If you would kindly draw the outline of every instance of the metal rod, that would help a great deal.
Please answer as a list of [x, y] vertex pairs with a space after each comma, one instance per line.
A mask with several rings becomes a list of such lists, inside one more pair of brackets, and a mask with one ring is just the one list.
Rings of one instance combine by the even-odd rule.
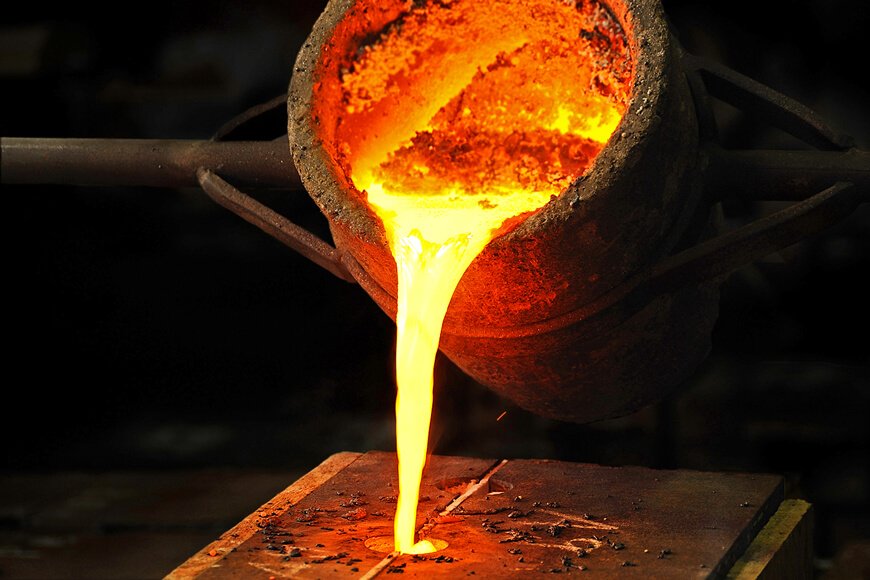
[[210, 170], [200, 168], [197, 172], [198, 182], [209, 197], [223, 207], [234, 213], [344, 281], [353, 283], [355, 280], [342, 263], [340, 254], [336, 248], [235, 188]]
[[197, 168], [205, 167], [241, 184], [268, 187], [300, 187], [300, 181], [292, 161], [287, 140], [227, 142], [192, 140], [9, 138], [4, 136], [0, 140], [0, 184], [58, 184], [62, 185], [174, 187], [197, 186]]
[[844, 150], [854, 146], [854, 141], [850, 136], [839, 133], [831, 128], [813, 111], [799, 102], [776, 91], [719, 63], [699, 57], [686, 57], [683, 62], [687, 70], [699, 72], [703, 78], [707, 93], [746, 112], [752, 113], [809, 144], [817, 148], [827, 150]]
[[851, 183], [839, 182], [809, 198], [756, 221], [716, 237], [664, 260], [656, 266], [646, 288], [655, 292], [664, 292], [706, 281], [721, 279], [740, 267], [822, 231], [847, 217], [861, 203], [870, 200], [867, 191], [860, 191]]
[[853, 184], [857, 190], [870, 195], [870, 152], [854, 149], [842, 152], [822, 151], [752, 150], [727, 150], [712, 145], [706, 148], [708, 167], [704, 181], [708, 192], [715, 201], [730, 198], [778, 201], [801, 201], [837, 182], [848, 182]]

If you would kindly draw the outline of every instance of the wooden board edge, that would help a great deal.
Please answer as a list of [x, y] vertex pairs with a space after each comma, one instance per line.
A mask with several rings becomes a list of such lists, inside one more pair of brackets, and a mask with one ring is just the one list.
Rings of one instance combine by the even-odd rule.
[[224, 533], [216, 540], [203, 548], [165, 576], [163, 580], [186, 580], [195, 578], [215, 564], [262, 528], [258, 525], [262, 519], [276, 516], [297, 503], [313, 491], [358, 459], [363, 454], [354, 452], [340, 452], [332, 455], [246, 517], [232, 528]]
[[727, 576], [728, 579], [741, 580], [757, 579], [770, 580], [786, 579], [790, 580], [813, 579], [812, 558], [813, 554], [813, 516], [811, 503], [801, 500], [784, 500], [778, 510], [756, 536], [742, 557], [736, 562]]

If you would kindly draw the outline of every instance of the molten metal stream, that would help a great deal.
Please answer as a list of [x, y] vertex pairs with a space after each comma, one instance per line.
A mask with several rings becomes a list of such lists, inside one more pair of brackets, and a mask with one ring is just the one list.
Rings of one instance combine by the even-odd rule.
[[395, 524], [395, 550], [405, 553], [423, 553], [435, 550], [427, 540], [416, 542], [416, 514], [420, 482], [426, 458], [433, 393], [433, 368], [443, 321], [454, 291], [468, 266], [495, 236], [542, 206], [583, 174], [617, 125], [625, 109], [630, 68], [624, 36], [612, 16], [598, 3], [554, 0], [442, 1], [416, 4], [363, 49], [342, 76], [342, 112], [335, 132], [341, 165], [382, 221], [398, 270], [396, 430], [400, 488]]
[[542, 205], [549, 199], [549, 192], [530, 192], [511, 196], [490, 209], [479, 206], [474, 197], [459, 195], [454, 199], [447, 195], [417, 197], [413, 195], [391, 194], [378, 185], [369, 189], [369, 201], [384, 221], [390, 245], [398, 266], [397, 337], [396, 370], [397, 382], [396, 417], [397, 450], [399, 462], [399, 493], [394, 529], [396, 550], [406, 553], [425, 553], [435, 550], [427, 540], [414, 543], [419, 486], [425, 462], [433, 396], [433, 368], [443, 320], [453, 293], [466, 269], [491, 239], [493, 233], [505, 219]]

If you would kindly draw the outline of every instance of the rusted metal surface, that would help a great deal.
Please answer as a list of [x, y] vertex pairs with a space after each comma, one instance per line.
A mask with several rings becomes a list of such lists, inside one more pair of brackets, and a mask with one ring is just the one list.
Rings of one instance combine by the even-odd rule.
[[[431, 456], [424, 478], [418, 525], [427, 527], [425, 536], [448, 542], [445, 549], [420, 557], [372, 551], [372, 538], [385, 538], [389, 547], [397, 489], [395, 455], [373, 451], [360, 457], [300, 499], [256, 513], [257, 532], [232, 550], [212, 555], [212, 565], [200, 574], [173, 577], [210, 579], [241, 578], [260, 573], [278, 578], [373, 578], [398, 573], [411, 577], [446, 577], [520, 578], [542, 574], [593, 572], [603, 577], [723, 578], [782, 501], [782, 478], [769, 475], [656, 470], [633, 467], [611, 467], [542, 460], [509, 460], [505, 462], [471, 458]], [[472, 480], [478, 481], [490, 474], [488, 480], [448, 513], [444, 511]]]
[[3, 183], [19, 183], [64, 184], [94, 186], [136, 186], [169, 187], [197, 186], [196, 170], [204, 166], [245, 184], [267, 187], [299, 187], [298, 176], [287, 152], [287, 145], [282, 141], [223, 142], [187, 140], [10, 138], [2, 136], [0, 143], [0, 168]]

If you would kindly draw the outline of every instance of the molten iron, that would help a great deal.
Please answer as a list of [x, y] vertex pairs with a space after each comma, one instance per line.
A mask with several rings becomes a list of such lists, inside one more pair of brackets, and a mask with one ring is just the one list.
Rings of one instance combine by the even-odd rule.
[[596, 4], [579, 9], [558, 0], [513, 0], [487, 3], [457, 0], [446, 5], [435, 3], [419, 5], [389, 24], [373, 43], [365, 45], [341, 77], [341, 101], [328, 103], [329, 93], [313, 97], [342, 111], [336, 117], [335, 145], [342, 169], [382, 221], [398, 269], [397, 346], [397, 444], [400, 488], [395, 523], [395, 549], [404, 553], [423, 553], [435, 550], [429, 540], [415, 542], [417, 497], [426, 456], [433, 393], [432, 372], [444, 317], [454, 291], [466, 269], [500, 229], [544, 205], [582, 175], [620, 121], [626, 105], [629, 64], [622, 29]]

